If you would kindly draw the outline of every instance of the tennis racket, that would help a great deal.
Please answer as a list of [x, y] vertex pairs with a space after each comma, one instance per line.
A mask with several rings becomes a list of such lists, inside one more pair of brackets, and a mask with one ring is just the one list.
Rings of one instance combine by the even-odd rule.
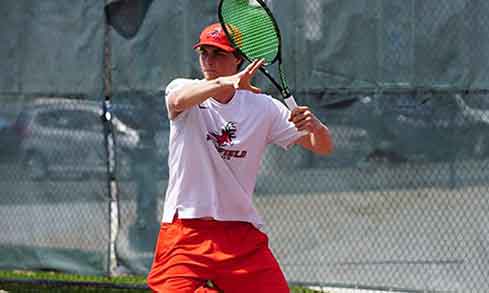
[[[281, 38], [279, 28], [276, 21], [266, 3], [262, 0], [220, 0], [218, 8], [218, 14], [219, 20], [228, 38], [237, 51], [249, 62], [259, 59], [265, 59], [264, 66], [260, 67], [260, 71], [275, 85], [280, 92], [283, 99], [288, 108], [292, 110], [297, 107], [295, 100], [289, 90], [285, 74], [282, 67], [281, 48]], [[278, 63], [278, 70], [280, 79], [280, 83], [270, 74], [265, 67], [271, 65], [276, 62]]]

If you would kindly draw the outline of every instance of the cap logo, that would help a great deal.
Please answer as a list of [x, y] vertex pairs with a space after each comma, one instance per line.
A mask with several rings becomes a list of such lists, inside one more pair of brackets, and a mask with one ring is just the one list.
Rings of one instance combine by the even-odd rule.
[[221, 39], [221, 34], [222, 30], [220, 28], [216, 28], [216, 29], [208, 33], [208, 37], [210, 37], [217, 41]]

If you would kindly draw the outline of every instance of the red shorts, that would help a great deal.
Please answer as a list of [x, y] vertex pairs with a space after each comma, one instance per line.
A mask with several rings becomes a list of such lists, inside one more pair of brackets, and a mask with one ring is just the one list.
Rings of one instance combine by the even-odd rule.
[[[172, 224], [162, 223], [151, 270], [147, 278], [148, 285], [155, 292], [178, 293], [211, 292], [250, 292], [257, 293], [261, 292], [288, 293], [289, 289], [283, 274], [276, 260], [269, 249], [267, 236], [249, 223], [241, 222], [194, 219], [176, 219]], [[219, 290], [209, 290], [203, 289], [209, 279]]]

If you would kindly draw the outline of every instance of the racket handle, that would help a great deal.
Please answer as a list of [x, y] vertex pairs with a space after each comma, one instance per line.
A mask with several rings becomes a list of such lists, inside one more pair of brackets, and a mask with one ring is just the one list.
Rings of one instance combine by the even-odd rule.
[[286, 104], [290, 111], [294, 110], [298, 106], [293, 96], [291, 94], [288, 98], [284, 99], [284, 100]]
[[[284, 100], [287, 106], [291, 111], [295, 109], [298, 106], [293, 96], [292, 95], [285, 99]], [[300, 131], [300, 132], [302, 136], [310, 134], [306, 131], [304, 130]]]

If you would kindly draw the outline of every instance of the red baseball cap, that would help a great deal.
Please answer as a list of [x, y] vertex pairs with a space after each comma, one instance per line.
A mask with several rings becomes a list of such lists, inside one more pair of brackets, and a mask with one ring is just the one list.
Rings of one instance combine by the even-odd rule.
[[227, 36], [220, 23], [215, 23], [208, 26], [201, 32], [199, 42], [192, 47], [195, 49], [203, 45], [207, 45], [216, 47], [223, 50], [227, 52], [234, 52], [235, 48], [231, 44], [228, 39]]

